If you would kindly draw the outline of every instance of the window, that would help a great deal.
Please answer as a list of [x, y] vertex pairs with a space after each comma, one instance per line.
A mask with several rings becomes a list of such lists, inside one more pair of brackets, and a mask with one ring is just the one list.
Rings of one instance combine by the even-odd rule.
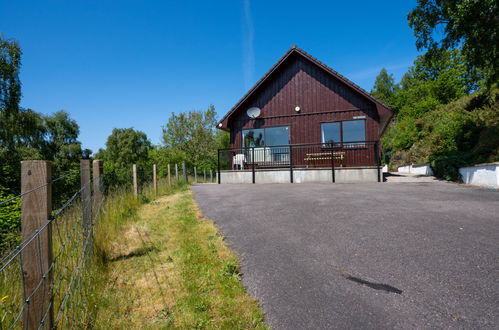
[[[321, 123], [321, 127], [322, 143], [341, 143], [365, 141], [365, 120], [351, 120], [347, 121], [326, 123]], [[361, 144], [357, 144], [349, 143], [350, 146], [357, 145]]]
[[264, 128], [266, 145], [271, 146], [288, 145], [289, 143], [289, 130], [287, 126], [282, 126], [284, 127], [276, 127]]
[[249, 130], [243, 130], [242, 132], [243, 142], [243, 146], [246, 147], [261, 147], [265, 145], [264, 134], [264, 129], [253, 129]]
[[354, 142], [365, 141], [365, 120], [352, 120], [348, 121], [342, 121], [343, 137], [343, 142]]
[[330, 123], [325, 123], [321, 124], [322, 138], [322, 142], [325, 143], [341, 142], [340, 131], [340, 123], [338, 122], [334, 122]]
[[274, 165], [283, 165], [289, 163], [289, 147], [278, 147], [289, 144], [289, 126], [281, 126], [279, 127], [272, 127], [257, 129], [242, 130], [243, 146], [245, 148], [255, 147], [253, 150], [246, 150], [246, 158], [249, 162], [253, 162], [253, 156], [256, 163], [271, 163]]
[[242, 130], [242, 134], [243, 144], [244, 147], [261, 147], [266, 146], [289, 145], [289, 126], [282, 126], [280, 127], [273, 127], [257, 129]]

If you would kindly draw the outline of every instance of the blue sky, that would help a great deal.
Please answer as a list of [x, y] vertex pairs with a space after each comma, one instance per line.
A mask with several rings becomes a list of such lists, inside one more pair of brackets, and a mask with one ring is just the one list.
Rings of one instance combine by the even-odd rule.
[[22, 105], [47, 114], [64, 108], [79, 123], [82, 145], [97, 152], [113, 129], [131, 127], [144, 131], [155, 145], [161, 142], [161, 126], [165, 124], [171, 112], [205, 109], [211, 104], [215, 105], [219, 116], [223, 116], [244, 94], [294, 43], [369, 91], [380, 68], [385, 67], [399, 79], [418, 54], [412, 33], [407, 24], [406, 15], [416, 4], [415, 0], [395, 1], [285, 1], [255, 0], [207, 1], [183, 0], [173, 1], [87, 0], [0, 1], [0, 30], [6, 38], [16, 38], [24, 52], [21, 77], [23, 88]]

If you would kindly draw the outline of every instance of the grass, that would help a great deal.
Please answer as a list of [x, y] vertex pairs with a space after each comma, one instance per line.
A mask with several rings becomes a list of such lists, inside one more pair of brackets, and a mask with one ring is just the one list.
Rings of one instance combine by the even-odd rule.
[[[188, 184], [181, 182], [168, 186], [164, 181], [159, 184], [157, 194], [149, 187], [144, 188], [138, 198], [134, 197], [130, 189], [116, 189], [108, 194], [95, 225], [92, 248], [85, 253], [86, 257], [82, 259], [83, 247], [80, 199], [76, 200], [52, 225], [54, 255], [57, 259], [54, 269], [53, 306], [58, 328], [71, 328], [119, 329], [128, 327], [145, 329], [170, 328], [216, 328], [237, 329], [266, 328], [263, 319], [263, 313], [256, 301], [248, 296], [240, 281], [239, 261], [226, 245], [222, 237], [212, 222], [202, 217], [191, 194]], [[23, 305], [22, 288], [22, 279], [19, 272], [19, 256], [6, 270], [0, 273], [0, 328], [8, 328], [14, 322], [14, 328], [22, 328], [22, 319], [17, 319]]]
[[124, 195], [108, 201], [107, 209], [95, 230], [95, 241], [99, 260], [100, 278], [95, 289], [96, 316], [93, 324], [95, 328], [105, 329], [132, 328], [154, 329], [161, 328], [187, 328], [264, 329], [263, 313], [257, 302], [248, 295], [240, 280], [239, 261], [227, 246], [222, 237], [212, 222], [202, 217], [187, 185], [180, 185], [172, 189], [159, 192], [162, 196], [154, 199], [149, 191], [144, 193], [142, 198], [138, 200]]

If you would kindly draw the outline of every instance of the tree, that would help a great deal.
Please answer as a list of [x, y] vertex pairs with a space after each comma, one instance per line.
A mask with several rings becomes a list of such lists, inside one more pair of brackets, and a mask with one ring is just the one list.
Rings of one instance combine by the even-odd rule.
[[86, 157], [88, 158], [88, 154], [84, 155], [80, 141], [78, 141], [79, 127], [76, 121], [70, 118], [66, 111], [60, 110], [51, 115], [43, 116], [43, 144], [41, 148], [43, 159], [52, 161], [52, 166], [53, 176], [56, 178], [69, 173], [73, 173], [54, 186], [54, 195], [57, 201], [62, 201], [68, 198], [79, 187], [79, 160]]
[[216, 117], [215, 109], [212, 104], [206, 111], [192, 111], [181, 113], [177, 115], [172, 113], [165, 127], [163, 127], [163, 141], [165, 148], [164, 152], [168, 154], [170, 159], [174, 162], [180, 162], [185, 161], [188, 165], [201, 167], [212, 168], [216, 165], [216, 152], [222, 142], [222, 138], [223, 134], [215, 133]]
[[442, 51], [438, 58], [425, 55], [418, 56], [414, 63], [403, 77], [400, 84], [400, 88], [392, 99], [391, 105], [398, 111], [397, 120], [409, 117], [412, 118], [419, 118], [429, 112], [434, 110], [438, 105], [449, 103], [465, 95], [474, 87], [468, 75], [465, 66], [463, 58], [458, 50], [451, 51]]
[[385, 68], [382, 68], [380, 72], [376, 78], [371, 94], [376, 98], [387, 105], [392, 106], [393, 102], [393, 98], [398, 90], [398, 86], [395, 84], [393, 74], [389, 74]]
[[[453, 49], [461, 47], [467, 63], [472, 70], [483, 71], [487, 76], [487, 83], [497, 83], [499, 63], [497, 49], [499, 42], [499, 25], [498, 2], [494, 0], [418, 0], [418, 6], [408, 14], [409, 26], [413, 29], [416, 37], [416, 45], [419, 50], [425, 48], [429, 50], [429, 55], [441, 49]], [[444, 27], [441, 33], [440, 27]], [[441, 35], [441, 39], [436, 37]]]
[[21, 63], [21, 50], [18, 44], [15, 40], [8, 40], [3, 38], [0, 33], [0, 109], [5, 112], [11, 114], [15, 114], [19, 108], [19, 104], [21, 96], [21, 84], [19, 79], [19, 75]]
[[107, 185], [115, 186], [123, 184], [127, 184], [131, 182], [132, 174], [131, 169], [133, 163], [138, 165], [141, 182], [149, 178], [149, 172], [143, 170], [150, 167], [149, 154], [152, 149], [151, 143], [148, 139], [146, 134], [133, 128], [119, 129], [115, 128], [107, 140], [105, 150], [100, 149], [95, 158], [103, 159], [105, 168], [106, 175], [105, 180]]

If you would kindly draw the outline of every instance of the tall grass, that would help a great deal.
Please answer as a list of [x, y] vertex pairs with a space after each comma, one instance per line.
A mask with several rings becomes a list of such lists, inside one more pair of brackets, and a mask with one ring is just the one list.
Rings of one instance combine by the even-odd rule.
[[[183, 184], [166, 191], [166, 195], [152, 200], [150, 191], [145, 191], [140, 201], [152, 201], [138, 207], [137, 201], [122, 199], [112, 210], [122, 210], [106, 219], [104, 214], [95, 235], [101, 235], [98, 244], [106, 277], [95, 290], [101, 293], [96, 320], [96, 327], [103, 329], [140, 328], [147, 329], [181, 328], [190, 329], [204, 328], [227, 329], [265, 329], [262, 311], [257, 302], [248, 295], [240, 280], [239, 260], [226, 244], [223, 237], [211, 221], [202, 218], [188, 186]], [[131, 210], [124, 206], [134, 205]]]
[[[52, 229], [54, 254], [58, 259], [54, 269], [53, 306], [58, 328], [172, 328], [265, 328], [262, 311], [254, 300], [248, 296], [239, 279], [239, 260], [228, 248], [220, 234], [212, 222], [201, 218], [187, 183], [182, 180], [173, 182], [171, 186], [164, 180], [159, 182], [156, 193], [150, 184], [142, 187], [137, 198], [130, 187], [115, 188], [108, 192], [98, 214], [94, 205], [95, 222], [87, 250], [82, 241], [81, 204], [79, 199], [62, 213]], [[0, 329], [7, 328], [20, 313], [23, 301], [22, 292], [22, 278], [19, 272], [19, 259], [7, 271], [0, 273]], [[22, 328], [22, 317], [14, 328]]]
[[[82, 219], [82, 204], [79, 196], [61, 212], [51, 224], [53, 256], [54, 260], [53, 270], [52, 305], [54, 312], [54, 318], [59, 328], [88, 328], [93, 326], [96, 312], [100, 301], [99, 284], [105, 280], [105, 273], [107, 254], [110, 242], [114, 241], [124, 223], [133, 216], [142, 203], [148, 202], [159, 195], [170, 193], [187, 185], [181, 182], [168, 186], [165, 181], [160, 181], [156, 195], [150, 185], [143, 187], [138, 198], [133, 195], [132, 191], [128, 186], [114, 189], [108, 193], [103, 205], [93, 205], [94, 224], [93, 235], [89, 237], [84, 234]], [[0, 329], [7, 328], [22, 328], [22, 311], [24, 303], [23, 292], [23, 280], [21, 270], [21, 253], [0, 273]], [[30, 244], [38, 244], [36, 239]]]

